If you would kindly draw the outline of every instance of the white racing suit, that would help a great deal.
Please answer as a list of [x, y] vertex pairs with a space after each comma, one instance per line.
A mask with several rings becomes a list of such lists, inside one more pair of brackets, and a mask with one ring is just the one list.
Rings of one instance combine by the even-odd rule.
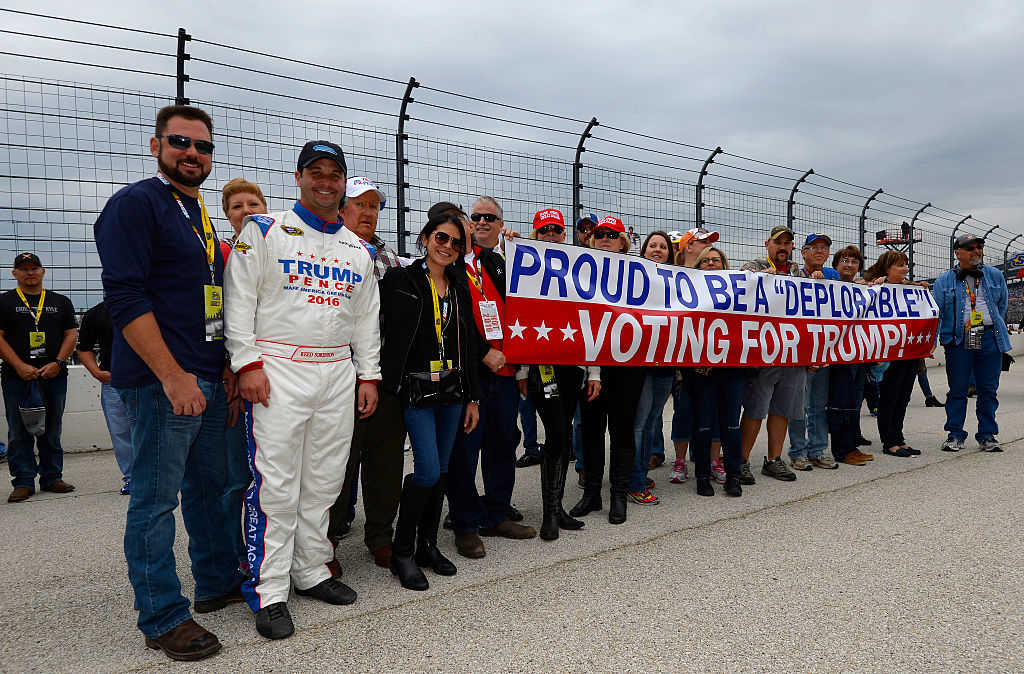
[[236, 242], [225, 273], [225, 336], [233, 370], [238, 373], [262, 367], [270, 384], [269, 406], [245, 404], [249, 461], [254, 481], [246, 495], [245, 541], [253, 578], [245, 582], [241, 593], [253, 611], [289, 599], [289, 575], [298, 589], [307, 590], [332, 576], [326, 564], [333, 559], [333, 548], [327, 537], [329, 509], [342, 489], [353, 429], [355, 380], [379, 381], [379, 297], [371, 253], [357, 236], [338, 223], [326, 223], [297, 202], [291, 211], [249, 217]]

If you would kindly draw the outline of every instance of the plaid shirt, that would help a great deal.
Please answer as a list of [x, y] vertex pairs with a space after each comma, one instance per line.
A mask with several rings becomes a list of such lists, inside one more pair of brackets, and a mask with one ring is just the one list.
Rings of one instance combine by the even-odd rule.
[[378, 237], [375, 234], [369, 242], [375, 249], [374, 259], [375, 275], [378, 281], [382, 279], [388, 269], [401, 266], [397, 253]]

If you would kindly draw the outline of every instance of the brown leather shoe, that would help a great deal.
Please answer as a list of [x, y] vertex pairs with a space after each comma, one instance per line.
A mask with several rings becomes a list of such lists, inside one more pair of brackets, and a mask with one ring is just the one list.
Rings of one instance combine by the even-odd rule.
[[32, 489], [25, 487], [16, 487], [9, 496], [8, 501], [12, 503], [25, 501], [34, 493]]
[[486, 554], [485, 548], [483, 542], [476, 532], [469, 532], [455, 535], [455, 543], [457, 551], [461, 556], [474, 559], [483, 558]]
[[59, 479], [45, 487], [42, 487], [43, 490], [55, 493], [68, 493], [75, 490], [74, 486]]
[[479, 535], [489, 537], [502, 537], [512, 539], [528, 539], [536, 537], [537, 533], [535, 528], [518, 524], [509, 520], [507, 520], [494, 527], [479, 529]]
[[193, 619], [189, 619], [168, 632], [156, 638], [145, 637], [145, 643], [148, 648], [155, 649], [161, 649], [170, 659], [185, 661], [191, 661], [203, 659], [215, 653], [221, 649], [222, 645], [216, 636], [198, 624]]
[[845, 456], [841, 462], [848, 465], [861, 466], [866, 465], [867, 461], [864, 459], [856, 455], [856, 452], [851, 452]]
[[389, 545], [382, 545], [372, 550], [371, 553], [373, 555], [375, 564], [379, 567], [389, 568], [392, 555], [392, 547]]
[[858, 450], [854, 450], [851, 454], [857, 457], [866, 461], [874, 461], [874, 455], [865, 453]]

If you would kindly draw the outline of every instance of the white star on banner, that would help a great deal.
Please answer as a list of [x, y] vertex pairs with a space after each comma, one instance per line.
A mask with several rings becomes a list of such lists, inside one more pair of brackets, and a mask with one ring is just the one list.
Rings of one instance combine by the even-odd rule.
[[517, 319], [515, 324], [508, 326], [512, 333], [510, 338], [524, 338], [523, 333], [528, 326], [522, 326]]
[[571, 327], [571, 323], [567, 322], [566, 328], [561, 328], [560, 330], [563, 334], [563, 341], [569, 341], [574, 342], [574, 336], [577, 330]]
[[549, 340], [548, 334], [552, 328], [545, 327], [545, 323], [542, 319], [542, 323], [538, 327], [534, 327], [538, 334], [538, 340], [540, 339]]

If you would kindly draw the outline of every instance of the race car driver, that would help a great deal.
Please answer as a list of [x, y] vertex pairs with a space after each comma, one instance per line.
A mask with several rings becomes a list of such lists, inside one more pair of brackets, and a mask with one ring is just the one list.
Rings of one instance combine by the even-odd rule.
[[245, 400], [249, 461], [255, 479], [246, 496], [246, 547], [253, 577], [242, 585], [242, 595], [255, 613], [256, 630], [267, 639], [288, 637], [295, 631], [287, 607], [289, 576], [297, 592], [335, 605], [355, 602], [356, 592], [332, 577], [333, 548], [327, 537], [328, 510], [342, 488], [356, 410], [365, 418], [376, 409], [379, 374], [379, 298], [372, 256], [359, 238], [339, 222], [338, 215], [346, 184], [346, 165], [341, 148], [327, 141], [310, 141], [300, 152], [295, 176], [301, 195], [291, 210], [248, 217], [235, 245], [225, 276], [225, 333], [232, 368], [239, 376], [239, 391]]

